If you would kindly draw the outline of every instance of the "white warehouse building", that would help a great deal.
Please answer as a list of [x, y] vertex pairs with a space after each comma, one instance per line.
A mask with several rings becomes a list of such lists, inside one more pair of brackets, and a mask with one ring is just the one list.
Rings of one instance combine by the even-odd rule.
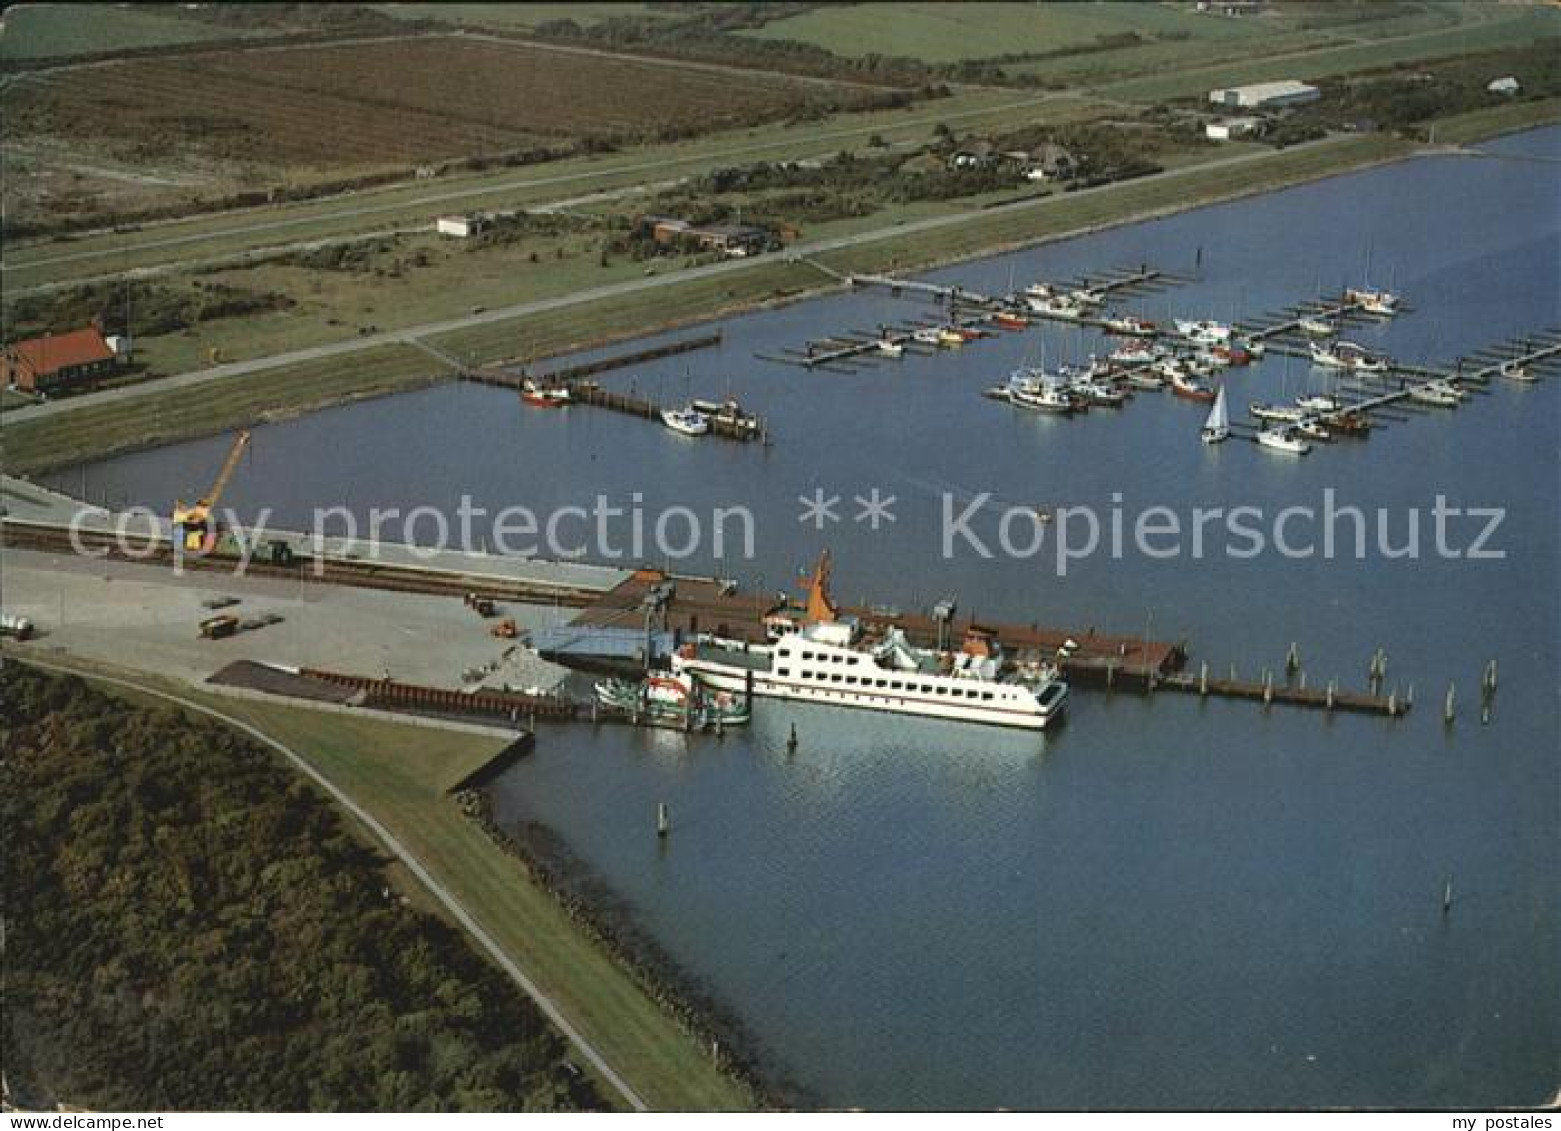
[[1208, 101], [1221, 107], [1248, 109], [1276, 109], [1310, 103], [1320, 99], [1320, 92], [1317, 87], [1294, 80], [1285, 80], [1231, 88], [1217, 89], [1210, 92]]

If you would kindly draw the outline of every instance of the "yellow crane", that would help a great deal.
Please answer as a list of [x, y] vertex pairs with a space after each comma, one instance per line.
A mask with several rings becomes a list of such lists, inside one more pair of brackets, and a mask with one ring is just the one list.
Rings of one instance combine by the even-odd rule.
[[172, 521], [185, 552], [208, 553], [215, 545], [218, 532], [212, 515], [251, 438], [248, 430], [239, 432], [210, 490], [195, 502], [187, 507], [182, 501], [175, 501]]

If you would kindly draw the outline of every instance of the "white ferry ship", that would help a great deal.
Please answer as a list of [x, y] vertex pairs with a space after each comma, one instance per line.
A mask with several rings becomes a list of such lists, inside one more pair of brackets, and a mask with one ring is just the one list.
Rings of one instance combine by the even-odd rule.
[[829, 560], [826, 552], [810, 580], [808, 601], [800, 623], [771, 623], [776, 639], [767, 644], [750, 644], [706, 636], [684, 645], [672, 659], [673, 672], [694, 676], [717, 689], [834, 705], [1030, 729], [1043, 729], [1063, 716], [1069, 688], [1051, 663], [1015, 664], [1003, 656], [991, 636], [973, 630], [958, 651], [939, 651], [913, 647], [897, 627], [875, 636], [864, 632], [854, 618], [840, 616], [827, 591]]

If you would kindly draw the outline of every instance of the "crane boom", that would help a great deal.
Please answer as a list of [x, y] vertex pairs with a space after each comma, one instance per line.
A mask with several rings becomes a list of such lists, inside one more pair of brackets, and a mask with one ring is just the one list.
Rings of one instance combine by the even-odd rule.
[[250, 440], [250, 433], [246, 430], [239, 433], [214, 483], [202, 502], [208, 510], [215, 508], [237, 466], [239, 460]]

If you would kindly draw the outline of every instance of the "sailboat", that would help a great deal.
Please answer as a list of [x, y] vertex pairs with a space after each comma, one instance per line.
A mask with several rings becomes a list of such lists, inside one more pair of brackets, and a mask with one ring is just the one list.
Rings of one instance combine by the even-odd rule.
[[1206, 445], [1221, 442], [1229, 437], [1230, 431], [1225, 389], [1223, 384], [1219, 389], [1209, 415], [1201, 432], [1201, 439]]

